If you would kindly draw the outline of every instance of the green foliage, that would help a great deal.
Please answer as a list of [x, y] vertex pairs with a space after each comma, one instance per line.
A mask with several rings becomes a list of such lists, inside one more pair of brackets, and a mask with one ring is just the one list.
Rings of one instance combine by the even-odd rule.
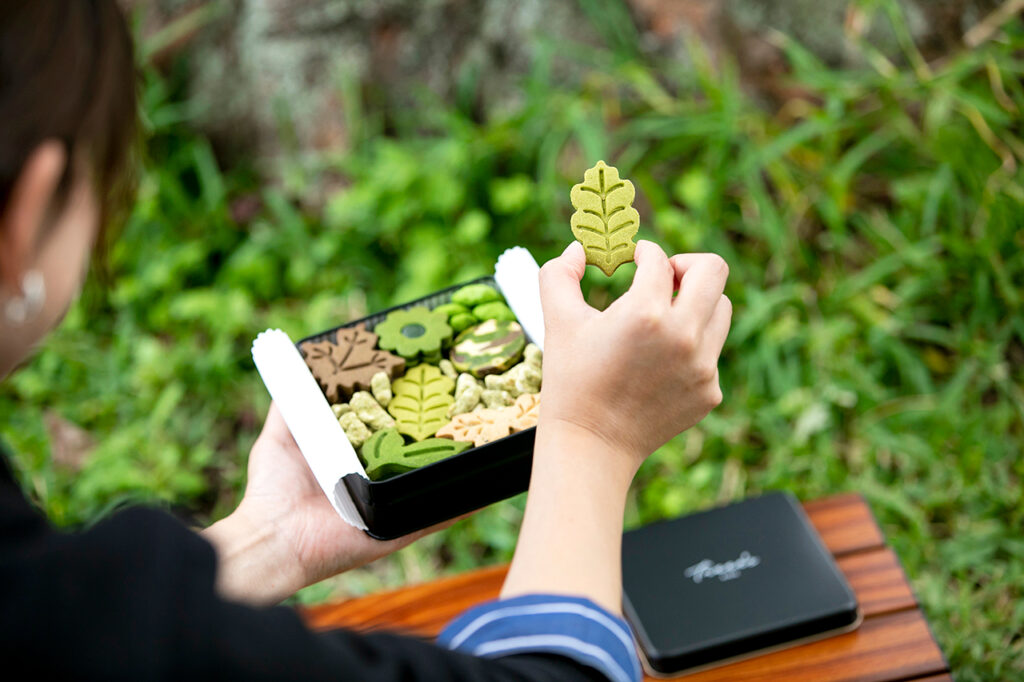
[[[805, 498], [854, 489], [866, 495], [911, 579], [959, 680], [1012, 679], [1024, 675], [1024, 492], [1024, 314], [1024, 143], [1020, 140], [1024, 35], [1018, 21], [990, 43], [929, 66], [911, 52], [903, 69], [863, 46], [868, 66], [857, 71], [832, 71], [793, 43], [783, 43], [792, 70], [783, 100], [766, 107], [745, 94], [728, 63], [717, 67], [694, 45], [688, 67], [643, 65], [623, 33], [609, 34], [615, 53], [559, 46], [594, 67], [582, 87], [568, 89], [552, 81], [554, 45], [540, 44], [518, 108], [481, 122], [443, 105], [424, 104], [412, 122], [395, 115], [393, 135], [373, 135], [373, 118], [350, 110], [356, 143], [347, 155], [298, 164], [285, 185], [259, 186], [245, 168], [223, 172], [206, 141], [187, 126], [189, 106], [172, 77], [147, 74], [143, 98], [150, 141], [138, 204], [109, 258], [114, 281], [104, 290], [94, 284], [32, 361], [0, 387], [0, 426], [26, 488], [59, 524], [86, 523], [127, 499], [175, 501], [206, 522], [229, 511], [242, 491], [245, 459], [269, 402], [249, 359], [251, 337], [271, 325], [298, 337], [487, 272], [508, 245], [527, 245], [542, 262], [565, 247], [569, 212], [567, 190], [594, 158], [608, 158], [636, 183], [644, 236], [672, 251], [717, 251], [730, 263], [734, 324], [720, 365], [725, 402], [703, 422], [652, 455], [631, 492], [628, 523], [637, 524], [770, 489], [786, 488]], [[372, 568], [342, 577], [336, 584], [347, 594], [510, 558], [523, 499], [496, 505]], [[82, 426], [98, 443], [77, 473], [55, 465], [50, 456], [47, 412]], [[603, 308], [630, 283], [630, 266], [609, 278], [590, 272], [583, 281], [591, 303]], [[322, 209], [306, 206], [311, 178], [343, 178]], [[591, 17], [609, 2], [581, 3]], [[323, 598], [322, 585], [299, 599]]]

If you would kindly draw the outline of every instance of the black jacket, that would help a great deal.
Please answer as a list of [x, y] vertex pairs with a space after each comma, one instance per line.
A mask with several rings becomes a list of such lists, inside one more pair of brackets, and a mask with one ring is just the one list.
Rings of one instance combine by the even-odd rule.
[[522, 654], [493, 659], [476, 658], [409, 637], [383, 633], [359, 634], [345, 631], [311, 632], [294, 611], [287, 607], [253, 608], [220, 599], [214, 590], [216, 555], [211, 545], [166, 513], [138, 507], [119, 513], [83, 533], [58, 532], [19, 490], [4, 456], [0, 455], [0, 668], [3, 679], [200, 680], [204, 679], [351, 680], [362, 682], [401, 680], [605, 680], [600, 673], [566, 658], [544, 654]]

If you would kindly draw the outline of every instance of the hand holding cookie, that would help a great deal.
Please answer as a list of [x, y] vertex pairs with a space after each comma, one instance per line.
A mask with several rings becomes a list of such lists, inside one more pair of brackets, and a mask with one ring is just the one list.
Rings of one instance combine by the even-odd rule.
[[668, 258], [659, 246], [649, 241], [640, 241], [635, 251], [636, 272], [631, 289], [604, 311], [597, 311], [584, 301], [579, 284], [586, 266], [583, 248], [575, 242], [541, 269], [540, 284], [546, 331], [545, 370], [540, 428], [560, 422], [596, 435], [625, 457], [635, 470], [650, 453], [677, 434], [693, 426], [722, 400], [716, 365], [731, 322], [731, 303], [723, 292], [729, 269], [722, 258], [713, 254], [683, 254]]

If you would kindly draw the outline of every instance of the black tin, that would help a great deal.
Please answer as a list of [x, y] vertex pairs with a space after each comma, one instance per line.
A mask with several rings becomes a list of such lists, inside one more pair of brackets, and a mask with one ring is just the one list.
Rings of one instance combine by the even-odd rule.
[[[399, 537], [475, 510], [526, 491], [529, 484], [535, 433], [534, 427], [481, 446], [472, 448], [435, 463], [380, 481], [372, 481], [354, 472], [343, 477], [343, 482], [367, 526], [367, 533], [374, 538], [385, 540]], [[312, 335], [297, 341], [296, 348], [308, 341], [321, 341], [333, 336], [337, 330], [364, 323], [370, 331], [392, 311], [421, 305], [432, 308], [449, 301], [452, 293], [467, 284], [484, 283], [497, 288], [494, 278], [488, 276], [450, 287], [424, 297]]]
[[764, 496], [626, 532], [623, 539], [624, 612], [636, 634], [647, 672], [658, 677], [677, 676], [854, 629], [862, 620], [854, 593], [795, 498], [786, 493], [772, 493]]

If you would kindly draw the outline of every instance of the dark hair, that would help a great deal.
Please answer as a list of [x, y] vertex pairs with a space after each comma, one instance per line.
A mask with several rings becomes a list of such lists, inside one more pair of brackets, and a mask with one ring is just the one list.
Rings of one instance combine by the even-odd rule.
[[101, 204], [103, 227], [127, 202], [132, 184], [129, 161], [137, 132], [136, 74], [131, 37], [116, 0], [3, 0], [0, 4], [0, 212], [5, 210], [14, 186], [30, 154], [46, 139], [62, 140], [68, 152], [68, 161], [52, 210], [61, 210], [78, 169], [89, 169]]

